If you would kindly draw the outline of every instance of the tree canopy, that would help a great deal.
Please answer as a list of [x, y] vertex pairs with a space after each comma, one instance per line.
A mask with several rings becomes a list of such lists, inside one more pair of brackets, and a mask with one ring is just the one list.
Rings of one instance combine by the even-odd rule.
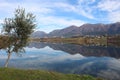
[[25, 9], [21, 8], [19, 8], [15, 10], [14, 17], [12, 18], [5, 18], [3, 26], [3, 31], [6, 37], [7, 35], [8, 39], [6, 43], [7, 43], [7, 45], [5, 49], [7, 51], [8, 55], [11, 55], [12, 52], [18, 53], [20, 52], [24, 52], [24, 50], [25, 52], [24, 47], [27, 46], [28, 40], [29, 37], [34, 30], [36, 25], [35, 22], [35, 16], [31, 13], [27, 13], [26, 14]]

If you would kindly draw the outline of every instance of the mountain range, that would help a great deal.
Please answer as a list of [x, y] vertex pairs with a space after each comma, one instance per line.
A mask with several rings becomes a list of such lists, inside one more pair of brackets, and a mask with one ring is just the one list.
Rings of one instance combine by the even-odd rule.
[[91, 36], [95, 35], [93, 36], [108, 35], [116, 35], [120, 34], [120, 22], [115, 22], [117, 23], [107, 24], [100, 24], [102, 23], [96, 24], [84, 24], [80, 26], [77, 26], [73, 25], [63, 29], [55, 30], [49, 33], [46, 33], [42, 31], [37, 31], [33, 33], [32, 33], [31, 37], [36, 38], [41, 38], [50, 37], [48, 38], [57, 37], [67, 37], [82, 36], [86, 36], [87, 35]]

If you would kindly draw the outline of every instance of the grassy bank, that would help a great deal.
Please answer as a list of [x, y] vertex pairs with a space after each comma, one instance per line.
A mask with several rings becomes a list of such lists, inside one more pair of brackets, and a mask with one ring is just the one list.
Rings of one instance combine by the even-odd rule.
[[24, 70], [18, 69], [4, 68], [0, 68], [0, 80], [101, 80], [103, 79], [94, 78], [90, 76], [85, 75], [83, 76], [71, 74], [63, 74], [55, 72], [42, 71], [38, 70]]

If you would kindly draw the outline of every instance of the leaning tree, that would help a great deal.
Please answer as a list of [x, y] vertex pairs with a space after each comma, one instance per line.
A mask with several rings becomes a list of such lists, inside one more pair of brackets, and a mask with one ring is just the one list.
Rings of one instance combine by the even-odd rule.
[[35, 16], [31, 13], [27, 13], [26, 14], [25, 9], [21, 8], [19, 8], [15, 10], [14, 17], [12, 18], [5, 18], [3, 25], [3, 31], [5, 35], [6, 37], [7, 35], [7, 39], [4, 43], [5, 46], [6, 44], [6, 48], [5, 49], [8, 55], [8, 57], [5, 64], [5, 67], [9, 66], [8, 65], [9, 60], [12, 53], [18, 53], [25, 52], [25, 49], [23, 49], [27, 46], [28, 40], [29, 37], [34, 30], [36, 25], [35, 22]]

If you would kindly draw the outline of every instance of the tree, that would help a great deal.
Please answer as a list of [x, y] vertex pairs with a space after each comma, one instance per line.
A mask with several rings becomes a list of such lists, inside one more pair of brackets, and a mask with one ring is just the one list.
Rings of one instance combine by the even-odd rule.
[[15, 10], [14, 18], [5, 18], [3, 25], [3, 31], [4, 33], [8, 38], [7, 42], [6, 40], [7, 45], [5, 49], [8, 54], [8, 57], [6, 61], [5, 66], [6, 68], [8, 65], [8, 64], [10, 57], [13, 52], [16, 53], [18, 53], [25, 52], [24, 47], [26, 47], [28, 42], [28, 39], [32, 32], [33, 32], [36, 25], [35, 22], [35, 16], [31, 13], [27, 13], [26, 15], [25, 10], [26, 9], [20, 8], [19, 8]]

